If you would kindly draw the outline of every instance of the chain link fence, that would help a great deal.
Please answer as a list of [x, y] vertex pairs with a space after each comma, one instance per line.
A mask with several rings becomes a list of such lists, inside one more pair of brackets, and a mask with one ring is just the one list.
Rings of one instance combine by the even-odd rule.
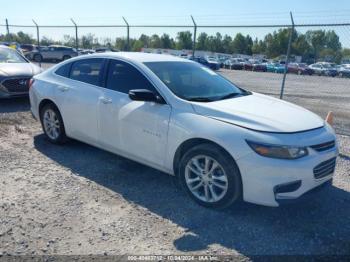
[[[314, 23], [315, 17], [303, 13], [296, 15], [284, 16], [281, 23], [276, 23], [278, 15], [271, 21], [266, 19], [255, 24], [251, 23], [249, 17], [236, 15], [236, 22], [232, 23], [232, 19], [225, 22], [225, 17], [188, 17], [184, 20], [174, 16], [171, 22], [162, 24], [143, 24], [141, 20], [120, 18], [118, 23], [90, 24], [81, 20], [77, 21], [72, 19], [64, 24], [41, 25], [34, 20], [22, 24], [12, 23], [6, 19], [0, 25], [0, 36], [3, 40], [12, 33], [22, 31], [32, 36], [38, 46], [48, 41], [47, 35], [54, 35], [56, 39], [63, 39], [66, 44], [76, 48], [87, 48], [85, 42], [104, 46], [112, 44], [124, 51], [138, 51], [146, 47], [153, 47], [154, 52], [183, 53], [193, 57], [207, 55], [217, 56], [223, 66], [225, 59], [240, 58], [247, 62], [264, 64], [264, 70], [255, 70], [249, 66], [239, 70], [221, 69], [221, 73], [243, 88], [273, 96], [289, 101], [309, 109], [324, 118], [331, 110], [334, 114], [336, 131], [340, 134], [350, 135], [350, 23], [333, 19], [326, 23]], [[95, 32], [103, 33], [104, 37], [94, 37]], [[222, 23], [212, 24], [215, 19]], [[341, 13], [339, 17], [345, 16]], [[156, 34], [162, 32], [160, 36]], [[316, 63], [316, 67], [311, 66]]]

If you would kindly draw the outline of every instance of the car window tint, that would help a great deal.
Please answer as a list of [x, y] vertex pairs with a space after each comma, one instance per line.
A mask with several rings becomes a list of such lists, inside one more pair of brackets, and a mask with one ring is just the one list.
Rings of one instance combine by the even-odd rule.
[[67, 63], [69, 64], [66, 64], [58, 68], [55, 72], [56, 74], [64, 77], [68, 77], [69, 75], [69, 71], [71, 64], [72, 63]]
[[156, 91], [152, 84], [147, 80], [145, 76], [140, 73], [136, 68], [129, 64], [124, 62], [115, 60], [111, 60], [110, 62], [106, 84], [106, 88], [128, 94], [130, 90], [135, 89], [146, 89], [151, 91], [156, 92]]
[[104, 60], [102, 59], [97, 58], [95, 59], [86, 59], [77, 61], [73, 63], [70, 74], [70, 78], [79, 81], [91, 84], [96, 86], [100, 85], [100, 76], [102, 72], [103, 64]]

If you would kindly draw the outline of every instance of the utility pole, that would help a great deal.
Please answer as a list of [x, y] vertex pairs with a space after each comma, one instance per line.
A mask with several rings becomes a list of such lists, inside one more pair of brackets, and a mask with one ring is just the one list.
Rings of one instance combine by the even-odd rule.
[[193, 39], [192, 54], [193, 58], [195, 57], [196, 45], [196, 39], [197, 29], [197, 25], [192, 15], [191, 14], [191, 18], [194, 26], [194, 35]]
[[285, 65], [284, 73], [282, 83], [280, 95], [280, 99], [283, 99], [285, 84], [286, 77], [288, 69], [288, 67], [290, 56], [291, 47], [293, 34], [295, 29], [295, 26], [292, 12], [290, 12], [290, 14], [292, 25], [290, 29], [289, 38], [288, 46], [287, 50], [287, 54], [286, 58]]
[[36, 24], [35, 20], [32, 19], [32, 20], [36, 27], [37, 39], [37, 45], [40, 49], [40, 40], [39, 31], [39, 27], [37, 23]]
[[74, 20], [71, 18], [72, 23], [74, 24], [75, 30], [75, 42], [76, 48], [77, 50], [79, 46], [78, 39], [78, 27]]
[[130, 51], [130, 28], [129, 24], [125, 18], [123, 17], [122, 17], [126, 25], [127, 31], [127, 46], [126, 50], [127, 49], [126, 51]]
[[[37, 43], [39, 55], [41, 53], [40, 44], [39, 28], [38, 24], [36, 23], [34, 19], [32, 19], [32, 20], [36, 27], [37, 37]], [[40, 60], [39, 65], [41, 68], [41, 62]]]
[[9, 28], [8, 19], [7, 18], [5, 19], [6, 25], [7, 35], [11, 34], [10, 33]]

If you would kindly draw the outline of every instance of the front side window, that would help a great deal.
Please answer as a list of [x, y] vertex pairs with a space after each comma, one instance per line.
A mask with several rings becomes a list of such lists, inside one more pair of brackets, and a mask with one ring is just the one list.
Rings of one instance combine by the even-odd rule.
[[71, 79], [79, 81], [98, 86], [101, 86], [100, 81], [100, 77], [102, 73], [103, 69], [104, 59], [96, 58], [92, 59], [89, 59], [79, 60], [73, 63], [72, 68], [71, 66], [70, 77]]
[[110, 62], [106, 84], [106, 88], [120, 92], [128, 94], [130, 90], [135, 89], [146, 89], [156, 93], [155, 89], [145, 76], [140, 73], [136, 68], [129, 64], [121, 61], [115, 60], [111, 60]]
[[190, 62], [146, 62], [145, 65], [150, 68], [171, 91], [176, 95], [181, 98], [192, 101], [207, 102], [215, 101], [230, 98], [237, 96], [246, 95], [250, 93], [239, 88], [225, 78], [211, 70], [199, 64]]

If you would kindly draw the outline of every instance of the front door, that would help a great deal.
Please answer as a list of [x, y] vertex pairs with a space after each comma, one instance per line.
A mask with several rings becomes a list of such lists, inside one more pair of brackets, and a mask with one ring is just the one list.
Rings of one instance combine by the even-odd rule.
[[164, 165], [164, 156], [166, 152], [168, 127], [171, 110], [170, 106], [166, 104], [159, 104], [152, 102], [134, 101], [129, 98], [128, 93], [130, 89], [146, 89], [157, 92], [154, 87], [145, 76], [132, 65], [122, 61], [116, 60], [110, 60], [104, 93], [99, 102], [99, 118], [100, 140], [103, 145], [113, 151], [123, 153], [133, 158], [137, 158], [160, 166]]

